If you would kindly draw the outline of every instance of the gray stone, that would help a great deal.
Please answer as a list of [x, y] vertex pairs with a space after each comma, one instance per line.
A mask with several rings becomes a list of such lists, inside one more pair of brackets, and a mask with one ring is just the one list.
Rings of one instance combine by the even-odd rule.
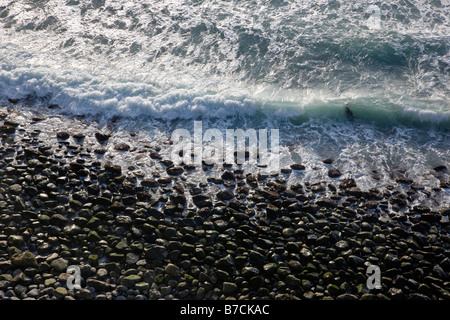
[[12, 246], [19, 247], [23, 246], [25, 243], [25, 242], [22, 236], [16, 235], [10, 235], [8, 238], [8, 244]]
[[289, 285], [293, 287], [301, 287], [302, 285], [302, 281], [293, 275], [287, 275], [285, 279], [285, 282]]
[[27, 296], [33, 298], [37, 298], [39, 295], [39, 290], [36, 288], [31, 289], [29, 292], [28, 290]]
[[254, 267], [244, 267], [243, 269], [242, 267], [241, 273], [242, 277], [247, 278], [245, 279], [250, 279], [250, 278], [259, 274], [259, 269], [258, 269]]
[[373, 240], [374, 242], [379, 243], [384, 243], [386, 240], [386, 238], [384, 234], [376, 234], [375, 236], [374, 234]]
[[164, 260], [167, 256], [167, 251], [165, 247], [159, 245], [153, 244], [148, 248], [144, 249], [144, 251], [147, 257], [151, 259], [158, 260]]
[[75, 297], [78, 299], [87, 300], [91, 300], [93, 296], [90, 290], [86, 289], [87, 288], [83, 288], [79, 290], [76, 290], [75, 293]]
[[62, 287], [60, 287], [56, 288], [53, 292], [54, 296], [60, 299], [61, 299], [65, 298], [68, 294], [68, 292], [66, 288]]
[[171, 293], [172, 289], [172, 287], [170, 286], [161, 286], [160, 289], [161, 294], [165, 296]]
[[16, 253], [11, 256], [11, 262], [15, 265], [19, 267], [38, 267], [37, 261], [35, 257], [31, 252], [28, 251], [24, 253]]
[[17, 293], [15, 294], [19, 296], [21, 295], [27, 291], [27, 287], [23, 285], [22, 285], [19, 284], [14, 287], [14, 292]]
[[339, 241], [335, 244], [336, 248], [343, 251], [348, 249], [349, 247], [349, 246], [348, 242], [344, 240], [341, 240]]
[[348, 258], [348, 261], [349, 265], [354, 267], [361, 266], [364, 264], [364, 259], [363, 259], [359, 257], [354, 255], [350, 255]]
[[68, 262], [66, 259], [62, 258], [58, 258], [51, 262], [50, 266], [56, 271], [59, 272], [64, 272], [67, 270], [68, 266]]
[[122, 279], [122, 285], [129, 287], [132, 287], [141, 280], [141, 277], [137, 275], [133, 274], [127, 276]]
[[277, 268], [277, 264], [272, 262], [272, 263], [265, 264], [263, 267], [264, 272], [267, 274], [272, 274], [276, 272]]
[[96, 279], [91, 278], [86, 281], [86, 285], [92, 287], [97, 291], [106, 291], [110, 289], [110, 284], [107, 283]]
[[14, 184], [9, 187], [9, 190], [12, 194], [17, 195], [21, 193], [22, 192], [22, 188], [21, 185], [17, 184]]
[[165, 272], [171, 276], [174, 277], [178, 277], [179, 275], [179, 268], [175, 265], [171, 263], [169, 263], [165, 268]]
[[129, 252], [126, 256], [126, 263], [131, 265], [136, 264], [136, 263], [139, 259], [139, 255]]
[[444, 271], [440, 265], [436, 264], [433, 268], [433, 274], [437, 277], [443, 279], [447, 279], [447, 275], [445, 271]]
[[230, 282], [225, 282], [224, 281], [222, 290], [223, 294], [228, 295], [230, 295], [234, 293], [238, 290], [238, 286], [234, 283]]
[[149, 283], [147, 282], [139, 282], [135, 284], [135, 288], [138, 290], [148, 290], [149, 288]]

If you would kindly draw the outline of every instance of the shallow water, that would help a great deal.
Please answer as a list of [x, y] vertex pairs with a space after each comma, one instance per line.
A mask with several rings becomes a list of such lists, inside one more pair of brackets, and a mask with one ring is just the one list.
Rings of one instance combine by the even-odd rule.
[[[393, 1], [372, 6], [354, 1], [204, 1], [111, 1], [105, 0], [55, 1], [10, 1], [0, 0], [0, 102], [8, 106], [8, 98], [17, 98], [40, 113], [48, 104], [59, 104], [62, 109], [53, 111], [54, 115], [82, 115], [104, 127], [115, 117], [121, 116], [113, 129], [117, 139], [129, 139], [129, 131], [137, 132], [140, 140], [160, 141], [169, 138], [175, 128], [185, 128], [192, 132], [194, 120], [202, 120], [204, 128], [217, 128], [223, 132], [228, 128], [280, 129], [281, 168], [293, 163], [304, 163], [308, 169], [297, 176], [306, 181], [328, 180], [327, 172], [330, 167], [337, 167], [346, 176], [353, 175], [362, 189], [389, 184], [395, 177], [404, 176], [431, 188], [439, 186], [440, 180], [449, 180], [447, 175], [437, 176], [432, 167], [450, 164], [450, 107], [449, 103], [450, 63], [450, 1]], [[43, 131], [71, 128], [72, 124], [62, 121], [42, 123]], [[446, 192], [438, 201], [448, 205], [450, 201]], [[334, 158], [332, 166], [322, 164], [323, 158]], [[138, 160], [127, 158], [124, 165], [136, 164]]]

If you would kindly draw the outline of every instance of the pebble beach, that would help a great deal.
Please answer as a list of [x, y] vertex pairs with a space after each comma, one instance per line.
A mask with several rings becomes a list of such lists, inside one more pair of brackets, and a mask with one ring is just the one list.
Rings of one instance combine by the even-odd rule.
[[[309, 169], [300, 163], [293, 164], [272, 175], [246, 173], [237, 165], [221, 168], [205, 165], [201, 169], [190, 165], [175, 166], [167, 156], [171, 141], [126, 142], [139, 139], [133, 131], [125, 139], [115, 140], [114, 130], [76, 117], [58, 116], [64, 128], [46, 112], [38, 112], [11, 100], [0, 111], [0, 300], [155, 300], [192, 299], [221, 300], [225, 299], [314, 300], [450, 300], [450, 208], [411, 204], [418, 198], [446, 197], [450, 183], [446, 163], [429, 170], [440, 182], [440, 187], [428, 188], [406, 178], [398, 178], [383, 187], [362, 190], [351, 176], [341, 175], [338, 168], [330, 168], [328, 181], [307, 182], [295, 175]], [[367, 289], [367, 267], [377, 265], [381, 271], [381, 289]], [[81, 273], [81, 289], [67, 288], [68, 266], [79, 266]], [[210, 175], [200, 182], [191, 177], [198, 171]], [[147, 164], [148, 171], [137, 168], [135, 158]], [[54, 121], [54, 132], [43, 131], [44, 126]], [[324, 166], [332, 164], [334, 159], [324, 159]], [[48, 110], [61, 108], [52, 104]]]

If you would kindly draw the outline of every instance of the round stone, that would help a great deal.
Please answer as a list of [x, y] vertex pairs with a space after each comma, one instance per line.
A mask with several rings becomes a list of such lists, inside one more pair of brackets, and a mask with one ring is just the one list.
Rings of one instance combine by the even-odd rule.
[[222, 290], [223, 294], [228, 295], [235, 293], [238, 289], [238, 287], [235, 283], [229, 282], [225, 282], [224, 281]]
[[174, 277], [178, 277], [179, 275], [179, 268], [175, 265], [171, 263], [169, 263], [165, 268], [165, 272], [171, 276]]

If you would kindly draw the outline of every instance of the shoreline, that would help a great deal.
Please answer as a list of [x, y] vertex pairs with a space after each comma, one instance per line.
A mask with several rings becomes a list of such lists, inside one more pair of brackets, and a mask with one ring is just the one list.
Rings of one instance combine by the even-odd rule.
[[[391, 183], [406, 185], [403, 192], [393, 188], [361, 190], [352, 178], [342, 176], [334, 183], [286, 183], [286, 177], [302, 169], [298, 166], [283, 169], [277, 176], [246, 174], [238, 168], [224, 168], [202, 181], [191, 179], [192, 167], [174, 167], [162, 152], [171, 142], [158, 136], [142, 147], [135, 147], [108, 135], [115, 130], [103, 130], [90, 123], [74, 124], [74, 129], [51, 132], [57, 144], [41, 140], [40, 133], [31, 124], [46, 120], [44, 115], [23, 116], [18, 123], [13, 113], [1, 113], [0, 118], [1, 144], [0, 181], [0, 299], [199, 299], [365, 299], [450, 299], [449, 261], [450, 235], [449, 208], [433, 209], [408, 203], [420, 196], [433, 197], [434, 192], [444, 192], [414, 186], [412, 181], [400, 180]], [[380, 266], [382, 289], [366, 289], [366, 268], [372, 264]], [[66, 289], [67, 269], [71, 265], [81, 266], [82, 289]], [[152, 171], [144, 172], [136, 168], [135, 161], [145, 161]], [[429, 168], [439, 175], [448, 168]], [[217, 170], [204, 165], [205, 173]], [[437, 189], [448, 188], [448, 182]]]

